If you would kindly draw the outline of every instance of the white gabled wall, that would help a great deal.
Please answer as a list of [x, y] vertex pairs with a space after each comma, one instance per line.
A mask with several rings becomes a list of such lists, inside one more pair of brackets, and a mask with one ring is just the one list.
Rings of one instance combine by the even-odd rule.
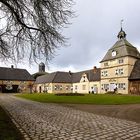
[[100, 93], [100, 81], [96, 81], [94, 82], [87, 82], [73, 83], [73, 93], [83, 93], [87, 94], [95, 92], [93, 93]]

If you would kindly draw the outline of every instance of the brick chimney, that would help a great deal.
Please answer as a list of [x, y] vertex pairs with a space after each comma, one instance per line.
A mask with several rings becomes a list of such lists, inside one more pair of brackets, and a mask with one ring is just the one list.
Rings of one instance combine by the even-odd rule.
[[70, 70], [69, 73], [70, 77], [72, 74], [72, 72]]
[[93, 72], [96, 73], [97, 71], [97, 67], [95, 65], [93, 68]]

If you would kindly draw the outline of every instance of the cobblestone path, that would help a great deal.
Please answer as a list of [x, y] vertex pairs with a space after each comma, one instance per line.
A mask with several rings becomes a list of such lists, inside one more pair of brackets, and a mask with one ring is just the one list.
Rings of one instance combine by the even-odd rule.
[[97, 115], [94, 114], [81, 111], [72, 109], [72, 108], [63, 107], [59, 105], [55, 104], [45, 104], [18, 98], [11, 95], [0, 95], [0, 103], [10, 114], [13, 119], [13, 120], [22, 133], [23, 133], [26, 140], [132, 140], [136, 139], [140, 140], [140, 124], [133, 122], [114, 118]]

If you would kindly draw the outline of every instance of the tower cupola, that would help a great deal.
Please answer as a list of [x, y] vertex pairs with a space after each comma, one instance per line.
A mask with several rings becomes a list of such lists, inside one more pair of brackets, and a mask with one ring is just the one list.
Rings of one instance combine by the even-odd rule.
[[121, 32], [119, 32], [117, 37], [119, 37], [117, 38], [121, 40], [122, 39], [126, 39], [126, 34], [124, 30], [123, 32], [122, 26], [120, 31]]

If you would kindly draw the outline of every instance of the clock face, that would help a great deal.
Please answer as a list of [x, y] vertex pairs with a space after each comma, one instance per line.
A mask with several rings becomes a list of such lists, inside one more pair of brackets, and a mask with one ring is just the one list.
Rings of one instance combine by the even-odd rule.
[[116, 54], [116, 51], [112, 51], [112, 55], [113, 57], [116, 56], [117, 52]]

